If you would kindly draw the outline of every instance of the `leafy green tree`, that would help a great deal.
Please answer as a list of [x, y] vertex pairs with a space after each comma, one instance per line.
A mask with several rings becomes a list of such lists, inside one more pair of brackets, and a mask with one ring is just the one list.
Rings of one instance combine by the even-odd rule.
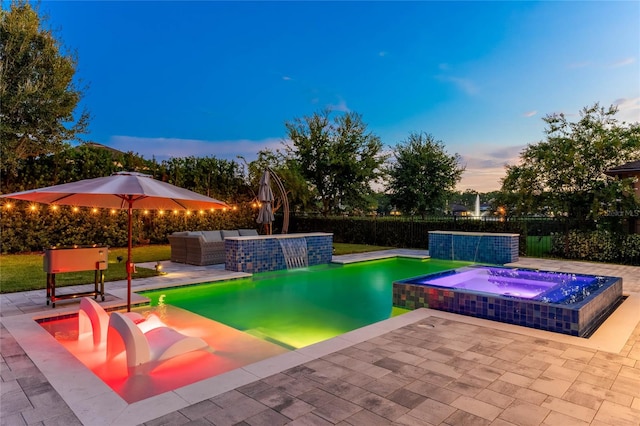
[[369, 132], [360, 115], [352, 112], [338, 115], [331, 121], [331, 110], [324, 110], [302, 118], [298, 118], [286, 123], [289, 142], [285, 143], [287, 154], [298, 163], [300, 172], [315, 191], [321, 205], [321, 211], [324, 216], [339, 212], [342, 208], [359, 209], [366, 209], [370, 203], [369, 196], [372, 192], [371, 183], [381, 176], [382, 170], [381, 166], [386, 158], [381, 152], [382, 144], [379, 137]]
[[432, 135], [424, 133], [411, 133], [407, 140], [396, 145], [393, 154], [395, 160], [389, 167], [389, 181], [387, 189], [390, 193], [391, 203], [404, 213], [419, 214], [424, 218], [427, 213], [442, 212], [445, 207], [447, 197], [460, 179], [465, 168], [460, 163], [462, 158], [457, 154], [451, 155], [447, 154], [443, 143], [434, 139]]
[[233, 204], [252, 200], [251, 192], [243, 178], [243, 168], [238, 162], [212, 157], [197, 157], [191, 156], [170, 159], [162, 162], [159, 173], [162, 173], [160, 179], [181, 187]]
[[617, 203], [635, 203], [629, 180], [615, 180], [605, 175], [605, 171], [626, 162], [640, 158], [640, 123], [620, 123], [615, 117], [617, 107], [604, 108], [597, 103], [582, 109], [579, 121], [569, 122], [564, 114], [552, 114], [545, 117], [547, 140], [527, 146], [520, 155], [520, 164], [507, 166], [507, 172], [502, 181], [502, 190], [508, 194], [512, 204], [511, 209], [518, 214], [539, 213], [570, 216], [580, 218], [594, 218]]
[[78, 139], [78, 135], [85, 132], [89, 119], [89, 112], [83, 111], [77, 117], [74, 113], [83, 93], [74, 81], [77, 62], [75, 54], [65, 52], [50, 30], [43, 27], [41, 19], [29, 3], [23, 0], [15, 0], [9, 10], [0, 9], [0, 141], [2, 152], [1, 172], [16, 175], [19, 160], [59, 152], [65, 148], [69, 142]]

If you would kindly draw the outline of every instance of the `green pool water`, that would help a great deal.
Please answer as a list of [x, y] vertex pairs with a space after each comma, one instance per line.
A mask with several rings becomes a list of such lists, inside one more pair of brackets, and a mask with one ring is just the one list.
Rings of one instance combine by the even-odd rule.
[[176, 306], [291, 349], [300, 348], [391, 317], [408, 311], [392, 307], [392, 283], [396, 280], [457, 268], [469, 264], [465, 262], [400, 258], [361, 262], [347, 265], [331, 264], [291, 270], [256, 274], [250, 278], [209, 283], [143, 292], [144, 296], [149, 297], [153, 306], [165, 304]]

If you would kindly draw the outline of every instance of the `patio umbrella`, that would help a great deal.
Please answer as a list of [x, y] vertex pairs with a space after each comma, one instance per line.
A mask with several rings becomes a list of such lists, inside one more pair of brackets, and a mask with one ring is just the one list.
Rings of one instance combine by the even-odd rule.
[[217, 209], [229, 207], [226, 203], [170, 184], [153, 179], [150, 175], [132, 172], [118, 172], [110, 176], [83, 180], [75, 182], [9, 194], [0, 195], [0, 198], [11, 198], [48, 204], [107, 208], [128, 210], [128, 254], [126, 267], [127, 273], [127, 311], [130, 311], [131, 299], [131, 275], [133, 268], [131, 259], [132, 237], [132, 209], [167, 210], [184, 210]]
[[258, 223], [264, 224], [267, 230], [267, 234], [271, 235], [271, 225], [274, 220], [274, 217], [272, 208], [272, 204], [274, 200], [274, 196], [270, 184], [270, 174], [268, 170], [266, 170], [260, 180], [258, 194], [258, 199], [261, 204], [256, 221]]

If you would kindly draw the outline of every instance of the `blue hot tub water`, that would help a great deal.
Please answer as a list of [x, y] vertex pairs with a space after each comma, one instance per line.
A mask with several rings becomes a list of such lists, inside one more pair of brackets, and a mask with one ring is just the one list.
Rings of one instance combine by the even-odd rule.
[[426, 307], [572, 335], [585, 336], [592, 332], [622, 299], [622, 278], [512, 268], [474, 265], [453, 270], [394, 282], [393, 295], [394, 306], [412, 309]]

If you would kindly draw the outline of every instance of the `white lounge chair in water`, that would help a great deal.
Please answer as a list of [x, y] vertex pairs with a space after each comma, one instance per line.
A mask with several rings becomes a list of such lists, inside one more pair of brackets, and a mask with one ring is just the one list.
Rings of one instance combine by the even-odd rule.
[[[122, 351], [122, 342], [124, 345], [129, 375], [144, 374], [154, 368], [162, 362], [177, 356], [194, 351], [208, 348], [208, 344], [203, 339], [185, 335], [170, 327], [162, 326], [144, 332], [126, 315], [114, 311], [110, 317], [107, 341], [107, 360], [111, 359]], [[120, 338], [112, 334], [117, 333]]]
[[[90, 298], [86, 297], [80, 300], [80, 309], [78, 313], [78, 318], [79, 336], [90, 333], [92, 333], [94, 346], [98, 346], [102, 343], [106, 343], [109, 320], [109, 314], [97, 302]], [[166, 326], [158, 316], [153, 313], [145, 318], [142, 314], [134, 312], [129, 312], [124, 314], [131, 319], [144, 333], [154, 328]]]

